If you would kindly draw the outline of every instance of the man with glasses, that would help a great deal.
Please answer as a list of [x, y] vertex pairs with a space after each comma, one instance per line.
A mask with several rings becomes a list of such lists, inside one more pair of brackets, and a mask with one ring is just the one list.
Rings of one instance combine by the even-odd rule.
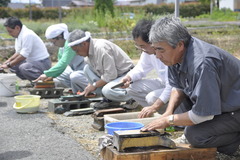
[[[153, 49], [149, 40], [149, 34], [151, 27], [154, 22], [153, 20], [143, 20], [145, 19], [139, 21], [135, 27], [132, 32], [133, 40], [134, 38], [136, 48], [142, 52], [140, 59], [135, 67], [129, 72], [127, 74], [121, 81], [125, 82], [123, 88], [127, 88], [128, 93], [134, 100], [140, 104], [143, 108], [139, 115], [139, 118], [149, 117], [156, 112], [161, 112], [161, 114], [164, 109], [164, 105], [168, 102], [170, 96], [171, 88], [168, 82], [167, 75], [167, 66], [163, 64], [160, 60], [156, 58], [154, 49]], [[143, 79], [149, 72], [153, 70], [154, 68], [157, 73], [158, 77], [149, 79]], [[130, 85], [131, 81], [133, 83]]]
[[51, 66], [51, 61], [49, 57], [49, 54], [45, 45], [38, 35], [24, 25], [22, 23], [18, 18], [14, 17], [9, 17], [4, 24], [4, 25], [9, 34], [10, 35], [15, 38], [15, 54], [13, 55], [1, 65], [0, 64], [0, 68], [6, 69], [9, 68], [11, 72], [14, 72], [20, 78], [24, 80], [33, 80], [40, 76], [43, 72], [45, 70], [49, 69]]
[[[169, 82], [173, 87], [166, 112], [162, 116], [145, 126], [142, 131], [161, 129], [174, 125], [185, 126], [184, 134], [191, 146], [202, 148], [216, 147], [218, 152], [229, 155], [233, 155], [239, 151], [240, 139], [240, 72], [240, 61], [230, 53], [190, 35], [189, 31], [181, 22], [179, 18], [173, 17], [163, 17], [155, 22], [151, 29], [149, 36], [158, 58], [162, 60], [168, 66], [169, 72]], [[185, 112], [178, 114], [173, 113], [179, 107], [186, 110]], [[188, 99], [188, 103], [182, 103]]]
[[68, 28], [66, 24], [62, 23], [60, 24], [55, 24], [48, 27], [45, 33], [46, 38], [56, 46], [59, 47], [58, 56], [58, 61], [53, 67], [48, 70], [45, 70], [43, 74], [36, 79], [35, 81], [44, 80], [42, 81], [50, 80], [54, 77], [55, 86], [67, 87], [72, 88], [72, 92], [75, 94], [79, 91], [83, 91], [87, 85], [88, 81], [83, 72], [83, 69], [85, 65], [84, 59], [82, 56], [76, 55], [76, 53], [68, 46], [68, 42], [67, 39], [69, 35]]
[[69, 36], [69, 44], [76, 53], [80, 55], [85, 57], [85, 60], [87, 64], [84, 69], [84, 73], [85, 73], [89, 81], [88, 85], [81, 94], [86, 96], [92, 92], [94, 92], [105, 97], [103, 101], [95, 104], [93, 108], [100, 109], [105, 108], [109, 108], [119, 106], [120, 102], [125, 102], [131, 99], [130, 98], [126, 90], [127, 89], [119, 88], [112, 89], [112, 87], [118, 83], [126, 74], [130, 70], [134, 67], [132, 60], [129, 57], [120, 47], [113, 43], [107, 40], [103, 39], [95, 39], [91, 38], [90, 32], [84, 32], [81, 30], [74, 30]]

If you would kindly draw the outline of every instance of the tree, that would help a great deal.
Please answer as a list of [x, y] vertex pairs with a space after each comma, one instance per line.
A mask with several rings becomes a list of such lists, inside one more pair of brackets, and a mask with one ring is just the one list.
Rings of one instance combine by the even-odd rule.
[[95, 9], [98, 13], [103, 15], [104, 16], [108, 10], [111, 14], [113, 18], [114, 16], [114, 11], [113, 0], [95, 0], [95, 5], [94, 7]]
[[212, 4], [214, 7], [219, 8], [219, 1], [221, 0], [198, 0], [203, 4], [210, 4], [208, 5]]
[[0, 7], [7, 7], [8, 3], [10, 3], [10, 0], [0, 0]]
[[213, 10], [213, 8], [215, 8], [219, 9], [219, 1], [221, 0], [198, 0], [203, 4], [209, 4], [210, 6], [210, 14], [212, 14]]

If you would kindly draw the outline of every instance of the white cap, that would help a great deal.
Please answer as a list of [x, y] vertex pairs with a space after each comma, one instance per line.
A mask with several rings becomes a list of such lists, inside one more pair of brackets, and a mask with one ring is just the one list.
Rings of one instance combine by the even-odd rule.
[[69, 34], [67, 25], [63, 23], [59, 24], [56, 24], [52, 25], [47, 28], [45, 33], [45, 37], [48, 39], [57, 38], [55, 37], [59, 36], [62, 32], [64, 37], [62, 38], [67, 39], [69, 35]]

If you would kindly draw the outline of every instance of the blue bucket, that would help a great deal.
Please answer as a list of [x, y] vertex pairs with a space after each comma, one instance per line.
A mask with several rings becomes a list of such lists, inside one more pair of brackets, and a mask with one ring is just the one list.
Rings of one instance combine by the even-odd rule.
[[134, 122], [111, 122], [113, 123], [109, 123], [105, 125], [106, 130], [107, 128], [107, 133], [111, 135], [115, 134], [114, 133], [114, 131], [130, 130], [134, 130], [141, 129], [144, 125], [142, 123]]

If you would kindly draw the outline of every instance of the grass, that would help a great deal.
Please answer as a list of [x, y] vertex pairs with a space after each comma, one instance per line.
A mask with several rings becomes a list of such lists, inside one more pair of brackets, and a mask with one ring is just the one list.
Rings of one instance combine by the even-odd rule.
[[236, 26], [229, 26], [225, 28], [213, 29], [196, 30], [192, 31], [192, 35], [207, 42], [217, 46], [227, 51], [235, 56], [240, 59], [240, 52], [239, 48], [240, 40], [239, 34], [240, 36], [240, 28]]
[[[240, 52], [239, 48], [240, 40], [240, 28], [235, 26], [229, 26], [225, 28], [207, 29], [200, 29], [190, 30], [191, 34], [194, 36], [207, 42], [215, 45], [227, 51], [237, 57], [240, 58]], [[93, 37], [110, 39], [115, 43], [121, 47], [132, 59], [138, 59], [140, 55], [138, 50], [135, 49], [133, 40], [130, 39], [131, 37], [131, 33], [129, 32], [118, 32], [120, 33], [112, 34], [108, 33], [98, 34], [93, 34]], [[0, 40], [0, 45], [2, 46], [6, 46], [13, 45], [15, 41], [6, 41]], [[119, 37], [125, 38], [129, 38], [130, 40], [118, 40]], [[2, 33], [0, 36], [4, 35], [6, 39], [10, 37], [5, 33]], [[0, 57], [0, 62], [1, 60], [1, 55]], [[55, 55], [57, 54], [52, 54]], [[57, 58], [52, 58], [55, 59]]]
[[212, 13], [213, 14], [204, 14], [196, 17], [197, 19], [201, 19], [205, 18], [209, 19], [213, 21], [233, 21], [240, 20], [240, 13], [238, 12], [234, 12], [229, 9], [224, 8], [219, 10], [220, 9], [214, 8], [214, 9]]
[[[131, 32], [133, 28], [136, 24], [138, 20], [143, 18], [147, 18], [158, 19], [164, 15], [144, 15], [143, 11], [139, 11], [132, 19], [123, 15], [118, 9], [115, 14], [117, 16], [113, 18], [107, 13], [104, 18], [99, 16], [92, 17], [87, 14], [83, 16], [75, 16], [71, 15], [62, 19], [62, 22], [67, 24], [70, 31], [77, 29], [87, 30], [91, 32], [94, 38], [98, 38], [111, 39], [115, 43], [121, 47], [130, 57], [135, 59], [139, 57], [139, 52], [134, 47], [134, 42], [131, 40], [118, 40], [119, 38], [126, 39], [131, 39]], [[240, 39], [238, 35], [240, 35], [240, 31], [239, 27], [232, 26], [228, 26], [224, 28], [199, 29], [195, 29], [190, 31], [195, 36], [219, 47], [229, 52], [238, 57], [240, 57], [239, 49]], [[190, 27], [206, 27], [210, 25], [216, 25], [211, 22], [220, 21], [231, 21], [240, 18], [240, 14], [226, 9], [222, 10], [217, 10], [215, 9], [212, 15], [206, 14], [199, 16], [193, 19], [183, 18], [182, 19], [183, 22], [187, 22], [191, 21], [202, 20], [206, 21], [206, 23], [198, 23], [196, 24], [190, 23], [185, 26]], [[44, 34], [47, 27], [53, 24], [59, 23], [59, 20], [51, 20], [43, 19], [36, 21], [30, 21], [27, 19], [21, 19], [23, 23], [31, 29], [35, 31], [45, 42], [46, 40]], [[7, 39], [11, 38], [6, 32], [2, 24], [0, 22], [0, 36]], [[6, 46], [13, 45], [14, 41], [4, 41], [0, 38], [0, 46]]]

